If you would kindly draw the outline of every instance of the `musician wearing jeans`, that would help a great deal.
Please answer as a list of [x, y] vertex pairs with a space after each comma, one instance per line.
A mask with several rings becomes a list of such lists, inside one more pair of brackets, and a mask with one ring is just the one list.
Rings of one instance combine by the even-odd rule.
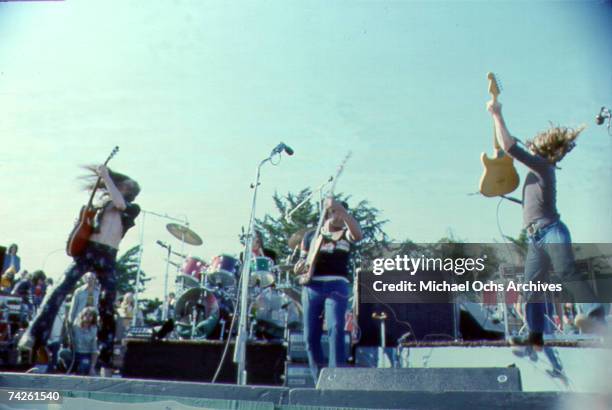
[[[317, 379], [320, 368], [324, 366], [321, 338], [323, 330], [322, 314], [324, 313], [328, 331], [329, 343], [328, 368], [342, 366], [346, 361], [346, 355], [344, 341], [345, 316], [347, 308], [349, 295], [349, 258], [352, 244], [362, 239], [362, 233], [358, 222], [348, 213], [346, 204], [329, 199], [326, 204], [326, 219], [321, 231], [322, 241], [315, 259], [312, 279], [302, 288], [302, 301], [304, 320], [304, 336], [310, 368], [314, 379]], [[306, 259], [311, 246], [315, 243], [314, 232], [307, 233], [302, 242], [300, 260], [296, 266], [296, 272], [304, 272]]]
[[84, 252], [74, 258], [74, 262], [68, 268], [59, 284], [46, 297], [37, 315], [19, 342], [19, 350], [35, 350], [46, 343], [55, 317], [66, 296], [72, 291], [79, 280], [88, 272], [94, 272], [101, 287], [102, 293], [99, 299], [98, 307], [101, 325], [98, 331], [99, 360], [104, 375], [109, 375], [111, 366], [115, 332], [114, 307], [116, 292], [115, 264], [118, 246], [128, 229], [134, 226], [136, 218], [140, 211], [138, 205], [131, 203], [141, 191], [138, 183], [125, 175], [110, 170], [103, 165], [88, 168], [94, 181], [87, 188], [93, 189], [98, 177], [101, 177], [102, 204], [97, 211], [94, 226], [94, 232], [90, 237]]
[[[560, 219], [556, 206], [556, 164], [574, 147], [576, 138], [583, 128], [575, 130], [563, 127], [553, 127], [539, 134], [531, 141], [527, 142], [529, 152], [520, 147], [515, 139], [510, 135], [501, 112], [501, 104], [496, 101], [489, 101], [487, 108], [493, 117], [499, 143], [506, 153], [529, 168], [523, 188], [523, 226], [527, 231], [529, 239], [528, 250], [525, 263], [525, 281], [546, 281], [551, 270], [557, 273], [563, 282], [563, 287], [569, 291], [577, 302], [589, 302], [581, 303], [584, 313], [581, 318], [577, 318], [576, 323], [584, 332], [598, 327], [602, 329], [605, 324], [605, 310], [603, 304], [595, 302], [594, 292], [587, 282], [580, 277], [576, 270], [569, 229]], [[525, 294], [526, 306], [526, 317], [530, 332], [527, 340], [516, 340], [515, 342], [529, 345], [541, 350], [543, 346], [543, 335], [545, 328], [545, 302], [543, 293], [531, 293]]]

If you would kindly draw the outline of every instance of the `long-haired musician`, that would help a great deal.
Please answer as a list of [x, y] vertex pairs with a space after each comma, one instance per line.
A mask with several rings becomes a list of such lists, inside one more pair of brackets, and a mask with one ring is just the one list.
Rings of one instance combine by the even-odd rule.
[[[99, 361], [103, 369], [103, 373], [107, 375], [111, 367], [115, 328], [114, 314], [115, 310], [114, 305], [116, 294], [115, 264], [118, 247], [127, 230], [133, 227], [140, 210], [137, 204], [132, 203], [141, 190], [138, 183], [126, 175], [110, 170], [104, 165], [87, 167], [88, 173], [86, 178], [97, 181], [97, 177], [101, 177], [102, 202], [96, 213], [94, 229], [85, 250], [81, 255], [74, 258], [74, 262], [69, 266], [60, 282], [46, 297], [40, 310], [19, 342], [19, 349], [24, 350], [34, 349], [44, 345], [49, 335], [55, 316], [64, 300], [84, 274], [88, 272], [95, 272], [102, 291], [98, 308], [101, 324], [98, 333]], [[94, 189], [95, 181], [85, 187], [90, 190]]]
[[[347, 357], [344, 344], [344, 334], [345, 316], [348, 304], [349, 292], [349, 258], [352, 244], [362, 239], [362, 231], [356, 219], [347, 212], [348, 206], [345, 202], [328, 199], [325, 205], [325, 222], [321, 230], [322, 242], [315, 260], [312, 278], [302, 289], [302, 300], [304, 320], [304, 335], [310, 368], [316, 381], [320, 367], [324, 366], [321, 339], [323, 328], [321, 316], [325, 313], [329, 339], [328, 367], [337, 367], [345, 363]], [[311, 246], [315, 242], [314, 230], [305, 235], [302, 241], [300, 261], [296, 265], [296, 272], [303, 271], [307, 255]]]
[[[509, 155], [529, 168], [523, 188], [523, 226], [527, 231], [529, 239], [528, 251], [525, 263], [525, 281], [547, 281], [551, 268], [562, 278], [564, 287], [580, 302], [591, 302], [595, 300], [593, 289], [576, 273], [569, 229], [560, 219], [556, 204], [556, 166], [575, 145], [575, 141], [583, 128], [574, 129], [562, 127], [553, 127], [535, 136], [527, 145], [529, 152], [518, 145], [516, 139], [510, 135], [502, 115], [501, 104], [496, 101], [491, 101], [486, 105], [494, 120], [498, 140], [500, 145]], [[545, 305], [542, 293], [531, 292], [525, 295], [526, 304], [526, 317], [529, 328], [529, 335], [526, 340], [515, 340], [515, 342], [541, 348], [543, 344], [543, 333], [545, 329]], [[582, 303], [584, 328], [605, 323], [605, 309], [601, 303]]]

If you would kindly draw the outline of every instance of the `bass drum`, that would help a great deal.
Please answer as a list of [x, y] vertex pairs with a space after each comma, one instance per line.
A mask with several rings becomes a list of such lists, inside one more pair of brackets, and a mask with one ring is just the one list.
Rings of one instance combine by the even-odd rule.
[[218, 324], [220, 317], [220, 307], [217, 299], [213, 292], [202, 288], [192, 288], [185, 291], [178, 299], [175, 306], [176, 322], [176, 333], [183, 339], [207, 338], [212, 332]]
[[256, 321], [257, 331], [258, 335], [267, 338], [276, 338], [280, 339], [284, 337], [284, 330], [286, 326], [290, 330], [300, 330], [302, 327], [302, 309], [298, 292], [290, 288], [286, 289], [277, 289], [273, 286], [262, 290], [260, 294], [256, 297], [252, 305], [251, 312]]

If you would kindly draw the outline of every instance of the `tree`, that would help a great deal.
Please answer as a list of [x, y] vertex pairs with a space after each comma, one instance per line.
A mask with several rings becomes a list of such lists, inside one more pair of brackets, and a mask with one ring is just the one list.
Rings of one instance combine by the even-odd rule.
[[[136, 245], [125, 252], [116, 262], [115, 272], [117, 283], [117, 292], [120, 294], [124, 294], [128, 292], [134, 293], [136, 289], [136, 280], [139, 266], [138, 265], [139, 260], [140, 246]], [[141, 270], [140, 277], [140, 282], [138, 288], [139, 294], [145, 290], [146, 282], [150, 281], [152, 278], [147, 278], [145, 273]]]
[[[292, 254], [294, 250], [289, 247], [288, 240], [294, 233], [302, 233], [309, 229], [315, 229], [319, 219], [319, 202], [311, 197], [298, 209], [294, 212], [289, 221], [285, 216], [299, 204], [311, 195], [311, 189], [304, 189], [297, 194], [289, 193], [283, 196], [275, 193], [273, 198], [278, 214], [274, 215], [266, 214], [263, 219], [256, 219], [255, 228], [261, 232], [264, 239], [265, 247], [277, 253], [277, 264]], [[348, 195], [338, 194], [334, 199], [346, 201], [350, 206], [349, 212], [360, 223], [363, 234], [363, 238], [356, 247], [352, 255], [355, 261], [360, 261], [375, 257], [388, 245], [390, 240], [383, 228], [388, 221], [380, 219], [380, 210], [370, 205], [368, 201], [362, 200], [352, 205]], [[244, 244], [244, 238], [241, 239]]]

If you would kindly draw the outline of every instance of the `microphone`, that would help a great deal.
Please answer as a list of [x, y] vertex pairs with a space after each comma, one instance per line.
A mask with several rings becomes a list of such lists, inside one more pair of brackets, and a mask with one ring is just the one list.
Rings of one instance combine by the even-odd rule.
[[167, 243], [160, 241], [162, 240], [157, 240], [156, 243], [160, 246], [164, 248], [169, 249], [170, 247], [170, 245], [166, 244]]
[[596, 115], [595, 120], [595, 121], [597, 125], [601, 125], [604, 123], [605, 119], [609, 119], [612, 117], [612, 113], [609, 109], [604, 106], [600, 108], [600, 112]]
[[282, 153], [280, 152], [284, 151], [290, 156], [292, 156], [294, 154], [294, 150], [293, 149], [282, 142], [281, 142], [273, 149], [272, 154]]

